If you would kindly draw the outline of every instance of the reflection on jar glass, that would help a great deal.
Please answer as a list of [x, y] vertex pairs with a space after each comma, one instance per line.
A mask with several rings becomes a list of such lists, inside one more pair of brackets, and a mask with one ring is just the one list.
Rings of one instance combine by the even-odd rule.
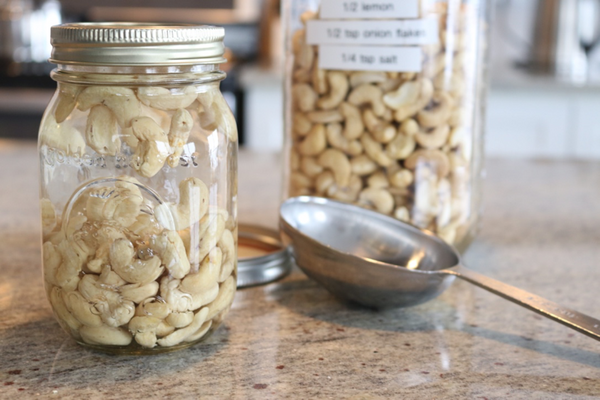
[[[187, 25], [165, 27], [148, 25], [69, 24], [53, 28], [53, 61], [59, 65], [52, 75], [59, 85], [41, 123], [39, 138], [43, 240], [43, 268], [46, 291], [56, 317], [62, 328], [81, 344], [103, 351], [125, 354], [150, 354], [187, 347], [204, 339], [218, 327], [230, 308], [236, 288], [237, 266], [237, 130], [233, 116], [219, 89], [219, 82], [226, 75], [218, 69], [223, 55], [222, 28]], [[178, 59], [168, 51], [171, 34], [180, 39]], [[114, 52], [115, 41], [127, 51]], [[141, 48], [138, 38], [146, 38]]]

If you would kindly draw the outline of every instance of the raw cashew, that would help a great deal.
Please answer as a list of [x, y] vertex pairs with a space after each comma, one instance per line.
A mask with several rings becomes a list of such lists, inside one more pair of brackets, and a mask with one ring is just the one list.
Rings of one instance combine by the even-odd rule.
[[154, 216], [144, 213], [140, 213], [137, 217], [135, 222], [128, 227], [129, 231], [141, 237], [145, 237], [159, 234], [163, 228], [159, 223]]
[[417, 118], [422, 127], [429, 128], [437, 127], [447, 122], [450, 116], [450, 114], [454, 105], [454, 101], [448, 93], [444, 92], [438, 92], [433, 95], [431, 103], [433, 104], [418, 112]]
[[67, 119], [75, 107], [79, 93], [84, 89], [80, 86], [58, 82], [58, 90], [56, 106], [54, 112], [54, 116], [57, 123], [60, 123]]
[[290, 154], [290, 159], [289, 161], [290, 165], [290, 169], [293, 171], [298, 171], [300, 168], [301, 161], [301, 157], [298, 152], [294, 149], [291, 149]]
[[292, 186], [293, 187], [297, 189], [306, 189], [311, 188], [313, 184], [312, 181], [309, 176], [303, 174], [299, 172], [293, 172], [290, 176], [290, 182]]
[[102, 325], [98, 327], [84, 326], [79, 330], [83, 341], [89, 344], [100, 345], [105, 345], [126, 346], [130, 344], [132, 340], [132, 335], [124, 329]]
[[139, 142], [135, 150], [134, 157], [133, 168], [141, 175], [145, 177], [153, 177], [164, 165], [167, 158], [171, 153], [168, 138], [160, 126], [156, 124], [152, 118], [146, 117], [134, 118], [131, 122], [133, 133]]
[[182, 90], [177, 90], [160, 87], [141, 87], [137, 89], [137, 93], [138, 97], [143, 104], [156, 109], [165, 110], [174, 110], [183, 109], [190, 106], [196, 99], [197, 95], [195, 87], [191, 86], [187, 86]]
[[131, 127], [127, 127], [129, 128], [122, 128], [121, 133], [121, 139], [132, 149], [134, 149], [138, 147], [139, 141], [135, 136]]
[[208, 311], [206, 319], [211, 319], [215, 316], [229, 307], [232, 303], [236, 288], [236, 283], [234, 277], [230, 276], [220, 285], [218, 294], [215, 300], [208, 305]]
[[306, 117], [306, 115], [300, 112], [293, 113], [293, 120], [292, 125], [295, 133], [301, 136], [308, 134], [313, 125], [311, 121]]
[[365, 153], [373, 160], [378, 164], [383, 167], [388, 167], [394, 163], [394, 162], [383, 150], [380, 143], [376, 142], [369, 134], [365, 134], [361, 136], [361, 142], [363, 146]]
[[369, 71], [362, 72], [354, 72], [350, 74], [350, 86], [353, 88], [359, 86], [363, 84], [368, 84], [385, 82], [387, 79], [385, 72]]
[[351, 175], [349, 184], [345, 187], [340, 187], [335, 183], [328, 188], [326, 192], [327, 196], [340, 201], [347, 202], [352, 202], [356, 201], [357, 197], [363, 186], [362, 181], [360, 177], [356, 175]]
[[215, 300], [219, 293], [219, 284], [215, 282], [213, 286], [211, 287], [205, 292], [198, 294], [193, 294], [191, 303], [190, 310], [197, 310], [204, 306], [208, 305], [210, 303]]
[[[306, 177], [311, 178], [317, 175], [323, 171], [323, 167], [317, 163], [317, 160], [313, 157], [302, 157], [300, 164], [300, 169]], [[299, 187], [309, 187], [310, 185], [309, 183], [305, 184], [304, 183], [300, 183]]]
[[[329, 89], [329, 85], [327, 81], [327, 71], [316, 67], [312, 71], [312, 84], [316, 92], [321, 95], [326, 93]], [[315, 61], [315, 65], [318, 65], [318, 57]]]
[[446, 179], [440, 179], [438, 183], [437, 192], [439, 207], [438, 212], [436, 216], [436, 224], [438, 228], [442, 228], [446, 226], [450, 223], [452, 215], [452, 208], [451, 204], [452, 200], [451, 187], [450, 182]]
[[399, 132], [391, 142], [387, 144], [385, 151], [386, 155], [393, 159], [398, 160], [402, 160], [407, 158], [414, 150], [416, 146], [416, 141], [413, 137]]
[[415, 135], [415, 139], [418, 144], [424, 148], [429, 149], [437, 149], [442, 147], [446, 143], [449, 136], [450, 130], [449, 125], [443, 124], [427, 131], [421, 131]]
[[389, 214], [393, 211], [394, 207], [394, 200], [392, 196], [388, 191], [383, 188], [365, 188], [359, 195], [359, 204], [374, 207], [378, 211], [385, 214]]
[[198, 311], [195, 315], [193, 320], [191, 324], [184, 328], [179, 329], [168, 335], [162, 338], [157, 341], [159, 345], [164, 347], [173, 346], [178, 344], [182, 342], [190, 336], [198, 331], [199, 328], [203, 325], [206, 320], [209, 313], [208, 307], [204, 307]]
[[331, 71], [327, 73], [327, 78], [329, 85], [329, 93], [321, 98], [317, 101], [317, 107], [318, 107], [324, 110], [330, 110], [339, 106], [346, 96], [349, 87], [348, 78], [344, 72]]
[[41, 217], [43, 237], [45, 238], [49, 234], [53, 231], [57, 224], [56, 212], [55, 211], [54, 206], [50, 200], [46, 198], [42, 198], [40, 201]]
[[225, 229], [218, 243], [218, 245], [222, 252], [223, 258], [218, 281], [221, 283], [227, 279], [233, 272], [235, 268], [237, 262], [235, 242], [234, 236], [230, 230]]
[[350, 161], [352, 173], [361, 176], [369, 175], [376, 171], [378, 167], [377, 163], [374, 162], [371, 158], [366, 155], [360, 155], [353, 158]]
[[110, 248], [114, 241], [118, 239], [126, 238], [124, 233], [120, 230], [110, 225], [102, 225], [95, 234], [97, 242], [97, 247], [94, 259], [87, 263], [87, 267], [91, 272], [100, 273], [103, 265], [109, 263], [109, 258]]
[[304, 156], [314, 156], [319, 154], [326, 148], [327, 142], [326, 137], [325, 128], [323, 124], [316, 124], [305, 137], [304, 140], [297, 145], [297, 149], [300, 154]]
[[122, 226], [127, 227], [133, 224], [138, 216], [143, 199], [137, 187], [133, 190], [122, 187], [102, 187], [97, 189], [92, 189], [89, 193], [86, 205], [86, 212], [87, 218], [91, 221], [98, 221], [113, 220]]
[[135, 255], [135, 251], [132, 243], [128, 239], [122, 238], [124, 239], [118, 239], [113, 242], [110, 248], [110, 254], [109, 252], [110, 262], [112, 267], [118, 270], [123, 269], [131, 263]]
[[413, 173], [406, 169], [399, 169], [399, 170], [389, 173], [389, 181], [392, 186], [399, 188], [405, 188], [413, 183]]
[[174, 312], [183, 312], [191, 310], [192, 302], [192, 296], [188, 293], [182, 292], [179, 288], [181, 281], [178, 279], [173, 279], [166, 276], [161, 279], [160, 286], [160, 295]]
[[61, 242], [58, 246], [58, 250], [61, 254], [62, 262], [56, 271], [55, 279], [60, 287], [66, 290], [74, 290], [79, 282], [79, 274], [81, 271], [84, 263], [87, 259], [89, 255], [88, 249], [80, 246], [71, 238], [69, 238]]
[[105, 105], [99, 104], [92, 107], [87, 118], [85, 134], [86, 136], [87, 144], [99, 154], [114, 156], [120, 151], [121, 143], [118, 132], [118, 123], [112, 112]]
[[197, 98], [201, 106], [199, 112], [200, 127], [205, 130], [212, 131], [220, 129], [226, 133], [229, 142], [237, 142], [238, 138], [237, 124], [228, 105], [223, 96], [219, 91], [218, 87], [214, 86], [208, 91], [199, 93]]
[[327, 170], [317, 176], [315, 180], [315, 190], [317, 194], [322, 195], [332, 186], [335, 184], [335, 180], [334, 176], [332, 172]]
[[393, 92], [387, 93], [383, 96], [383, 101], [385, 105], [394, 110], [397, 110], [402, 107], [408, 106], [416, 102], [419, 97], [421, 90], [421, 83], [417, 81], [408, 81], [403, 84], [399, 87], [397, 91]]
[[216, 245], [225, 228], [225, 223], [228, 218], [228, 214], [223, 210], [207, 213], [197, 226], [195, 225], [190, 231], [190, 236], [188, 241], [184, 240], [184, 244], [188, 252], [188, 258], [191, 265], [198, 265]]
[[[304, 36], [298, 36], [294, 44], [293, 48], [295, 55], [295, 63], [299, 68], [299, 70], [308, 71], [310, 70], [313, 64], [315, 57], [313, 46], [306, 44]], [[302, 32], [305, 30], [301, 30], [298, 32]]]
[[163, 203], [154, 208], [155, 217], [162, 226], [168, 230], [181, 230], [185, 229], [201, 220], [207, 212], [209, 200], [208, 198], [209, 192], [207, 187], [202, 180], [194, 177], [190, 177], [182, 181], [179, 185], [179, 204], [175, 206], [169, 203]]
[[327, 149], [318, 157], [318, 163], [323, 167], [329, 169], [333, 172], [335, 180], [338, 186], [343, 187], [348, 186], [351, 174], [351, 166], [349, 161], [345, 154], [338, 150], [334, 149]]
[[205, 336], [208, 331], [212, 325], [213, 321], [209, 320], [210, 321], [207, 321], [199, 328], [197, 332], [193, 334], [184, 340], [186, 342], [193, 342], [200, 339], [204, 336]]
[[389, 187], [389, 183], [388, 179], [386, 175], [383, 171], [379, 171], [371, 175], [367, 178], [367, 186], [370, 188], [379, 188], [377, 189], [385, 188]]
[[307, 117], [311, 123], [320, 124], [330, 123], [335, 122], [339, 122], [343, 121], [343, 116], [339, 111], [335, 110], [326, 110], [324, 111], [311, 111], [306, 114], [306, 118]]
[[293, 80], [298, 83], [310, 83], [312, 78], [310, 69], [299, 69], [293, 72]]
[[205, 257], [201, 264], [197, 273], [188, 274], [181, 282], [180, 289], [184, 292], [194, 295], [206, 292], [217, 282], [220, 274], [223, 257], [221, 249], [215, 246], [210, 252], [207, 257]]
[[347, 140], [353, 140], [359, 138], [362, 134], [364, 130], [364, 127], [361, 113], [358, 107], [346, 102], [342, 102], [339, 107], [339, 111], [345, 119], [344, 129], [343, 133]]
[[82, 325], [69, 311], [66, 306], [63, 297], [63, 290], [58, 287], [53, 287], [50, 291], [49, 299], [53, 310], [57, 318], [59, 323], [65, 330], [70, 331], [77, 337], [80, 336], [76, 333]]
[[401, 78], [395, 77], [397, 78], [391, 78], [383, 82], [379, 83], [377, 83], [377, 86], [382, 89], [383, 92], [386, 93], [392, 92], [398, 90], [401, 84], [405, 82], [406, 81]]
[[93, 304], [89, 302], [77, 291], [64, 293], [63, 298], [68, 309], [79, 322], [84, 325], [94, 327], [98, 327], [103, 325], [102, 319], [95, 312]]
[[161, 234], [151, 238], [150, 245], [156, 255], [162, 259], [162, 263], [173, 277], [180, 279], [184, 278], [190, 271], [190, 264], [187, 256], [185, 247], [183, 242], [179, 235], [176, 231], [166, 230], [161, 233]]
[[415, 171], [415, 187], [414, 202], [412, 210], [412, 222], [417, 226], [421, 228], [427, 228], [432, 222], [439, 210], [439, 204], [437, 192], [437, 187], [438, 179], [437, 175], [429, 165], [424, 164]]
[[123, 300], [117, 291], [107, 289], [102, 285], [97, 284], [98, 278], [93, 275], [89, 274], [83, 276], [80, 281], [78, 287], [80, 293], [89, 301], [94, 304], [95, 309], [97, 310], [104, 323], [109, 326], [116, 327], [126, 324], [133, 316], [135, 311], [135, 307], [132, 301]]
[[395, 121], [401, 122], [408, 118], [412, 117], [428, 105], [433, 95], [434, 90], [432, 82], [428, 79], [424, 78], [419, 80], [420, 92], [418, 100], [412, 103], [401, 106], [395, 111], [394, 115]]
[[143, 285], [138, 283], [126, 285], [120, 287], [120, 291], [123, 299], [131, 301], [134, 303], [138, 304], [145, 300], [149, 298], [153, 298], [158, 292], [159, 288], [159, 284], [155, 281], [152, 281]]
[[98, 104], [102, 104], [109, 108], [116, 118], [120, 127], [125, 128], [131, 126], [133, 119], [141, 115], [141, 107], [140, 103], [132, 89], [123, 87], [101, 86], [92, 86], [83, 90], [79, 95], [77, 102], [78, 109], [82, 111], [86, 111]]
[[292, 95], [296, 108], [302, 112], [306, 112], [314, 110], [318, 96], [311, 86], [307, 84], [297, 84], [292, 87]]
[[390, 142], [396, 135], [396, 130], [392, 124], [386, 123], [378, 118], [371, 109], [365, 109], [363, 112], [363, 118], [364, 124], [372, 135], [373, 138], [377, 141], [384, 144]]
[[[340, 123], [332, 123], [326, 125], [326, 135], [328, 143], [333, 147], [338, 149], [349, 155], [354, 156], [361, 154], [363, 150], [362, 146], [358, 140], [348, 140], [346, 136], [342, 132], [343, 129]], [[316, 172], [320, 173], [321, 171]]]
[[369, 84], [362, 84], [352, 90], [349, 95], [347, 101], [351, 104], [357, 106], [361, 106], [365, 104], [370, 104], [371, 108], [376, 116], [382, 116], [385, 112], [386, 107], [383, 101], [383, 91], [379, 87]]
[[394, 217], [399, 220], [405, 222], [409, 222], [410, 220], [410, 214], [407, 208], [403, 206], [396, 208], [394, 212]]
[[400, 126], [400, 132], [408, 136], [414, 136], [418, 133], [420, 129], [418, 124], [414, 119], [410, 118], [403, 121], [402, 122]]
[[43, 254], [43, 262], [44, 280], [49, 285], [59, 286], [56, 279], [56, 273], [58, 269], [62, 262], [62, 256], [56, 245], [49, 241], [48, 241], [43, 244], [42, 252]]
[[173, 332], [174, 332], [175, 328], [168, 324], [163, 320], [164, 321], [161, 321], [156, 329], [156, 336], [159, 338], [166, 336]]
[[161, 320], [165, 319], [171, 311], [169, 305], [165, 302], [158, 301], [157, 298], [148, 298], [139, 303], [139, 304], [136, 308], [135, 316], [150, 316], [155, 317]]
[[144, 347], [151, 348], [155, 347], [157, 339], [156, 331], [162, 320], [158, 318], [150, 316], [134, 316], [128, 325], [129, 331], [133, 334], [137, 343]]
[[170, 145], [173, 152], [168, 158], [167, 162], [170, 167], [174, 168], [178, 166], [180, 161], [180, 157], [183, 152], [183, 149], [188, 140], [193, 124], [193, 119], [190, 113], [184, 109], [178, 109], [172, 117], [170, 128], [168, 136]]
[[176, 328], [182, 328], [187, 326], [191, 324], [194, 318], [194, 313], [190, 311], [188, 312], [177, 312], [169, 314], [166, 318], [166, 322], [172, 326]]
[[433, 150], [419, 149], [410, 155], [404, 162], [405, 167], [411, 170], [415, 170], [419, 164], [424, 163], [428, 165], [432, 165], [437, 171], [438, 176], [443, 177], [447, 176], [450, 170], [450, 166], [448, 156], [443, 152], [439, 150]]
[[123, 285], [127, 284], [127, 282], [119, 276], [116, 272], [112, 271], [111, 266], [107, 265], [103, 265], [101, 274], [98, 276], [97, 283], [108, 289], [113, 290], [120, 290]]
[[52, 114], [47, 114], [42, 123], [43, 128], [41, 128], [40, 143], [42, 145], [48, 146], [49, 148], [61, 150], [68, 155], [76, 154], [81, 156], [85, 153], [86, 143], [79, 131], [71, 125], [71, 121], [65, 121], [61, 123], [57, 123]]
[[[111, 264], [115, 272], [123, 279], [130, 283], [136, 283], [145, 284], [157, 279], [162, 273], [164, 269], [161, 265], [161, 259], [155, 256], [145, 260], [138, 259], [133, 257], [135, 253], [131, 244], [127, 239], [116, 239], [110, 247], [110, 258]], [[132, 257], [127, 260], [130, 255]]]

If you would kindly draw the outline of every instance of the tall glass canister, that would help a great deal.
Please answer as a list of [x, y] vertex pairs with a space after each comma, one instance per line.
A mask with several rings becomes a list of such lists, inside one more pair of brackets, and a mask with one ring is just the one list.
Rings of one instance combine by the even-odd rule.
[[219, 90], [219, 82], [226, 76], [218, 67], [224, 60], [223, 29], [218, 27], [186, 25], [116, 24], [66, 24], [52, 28], [53, 62], [58, 65], [51, 75], [59, 86], [44, 115], [39, 132], [40, 188], [43, 234], [43, 272], [47, 295], [59, 325], [80, 344], [100, 350], [121, 354], [150, 354], [183, 348], [201, 341], [217, 328], [229, 310], [236, 290], [237, 262], [237, 128], [232, 114]]
[[283, 0], [283, 12], [286, 29], [286, 70], [285, 91], [286, 161], [285, 196], [310, 195], [321, 196], [366, 207], [432, 231], [461, 250], [467, 247], [474, 235], [479, 214], [483, 151], [482, 147], [489, 6], [485, 0], [389, 0], [385, 1]]

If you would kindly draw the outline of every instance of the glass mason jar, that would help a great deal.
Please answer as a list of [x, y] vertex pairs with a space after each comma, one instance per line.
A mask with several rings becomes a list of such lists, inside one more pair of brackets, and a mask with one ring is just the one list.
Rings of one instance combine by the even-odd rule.
[[201, 341], [217, 328], [230, 308], [236, 289], [237, 265], [237, 130], [234, 118], [219, 89], [219, 83], [226, 74], [219, 70], [224, 50], [222, 28], [190, 25], [163, 26], [126, 24], [66, 24], [52, 28], [53, 55], [51, 61], [58, 65], [52, 74], [58, 88], [42, 119], [39, 135], [41, 216], [43, 228], [43, 269], [46, 292], [59, 325], [80, 344], [104, 351], [123, 354], [150, 354], [183, 348]]
[[465, 249], [473, 238], [479, 213], [483, 150], [482, 145], [488, 22], [489, 8], [485, 0], [428, 1], [424, 0], [393, 0], [382, 2], [319, 0], [284, 0], [283, 17], [286, 28], [286, 73], [285, 88], [286, 161], [285, 196], [317, 195], [366, 207], [432, 231], [461, 250]]

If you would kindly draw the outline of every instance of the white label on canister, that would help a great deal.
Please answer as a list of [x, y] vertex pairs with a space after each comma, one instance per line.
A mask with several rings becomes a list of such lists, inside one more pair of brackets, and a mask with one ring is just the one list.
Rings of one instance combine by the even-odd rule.
[[396, 46], [349, 46], [319, 45], [319, 68], [323, 69], [344, 70], [375, 71], [420, 72], [422, 65], [422, 51], [420, 47]]
[[346, 1], [342, 0], [322, 0], [320, 8], [320, 19], [347, 19], [390, 18], [417, 18], [419, 15], [419, 0], [350, 0]]
[[420, 45], [433, 44], [439, 42], [438, 21], [432, 18], [414, 20], [392, 21], [333, 21], [311, 20], [307, 22], [307, 44], [340, 44], [363, 45]]

